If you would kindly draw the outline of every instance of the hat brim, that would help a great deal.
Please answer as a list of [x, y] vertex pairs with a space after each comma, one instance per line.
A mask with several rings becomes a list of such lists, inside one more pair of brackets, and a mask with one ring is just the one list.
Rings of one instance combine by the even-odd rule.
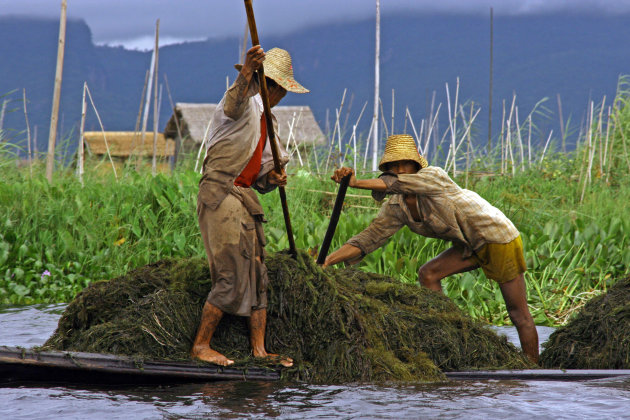
[[[274, 77], [273, 69], [270, 68], [268, 72], [265, 72], [265, 76], [275, 81], [278, 85], [282, 86], [286, 90], [295, 93], [307, 93], [311, 91], [300, 84], [294, 79], [290, 78], [286, 78]], [[235, 64], [234, 68], [239, 71], [242, 69], [243, 65], [241, 64]]]
[[422, 156], [418, 154], [418, 158], [404, 155], [395, 155], [390, 154], [388, 157], [384, 155], [380, 162], [378, 167], [380, 171], [385, 172], [387, 164], [394, 162], [403, 161], [411, 161], [416, 162], [419, 166], [421, 170], [429, 166], [427, 160]]

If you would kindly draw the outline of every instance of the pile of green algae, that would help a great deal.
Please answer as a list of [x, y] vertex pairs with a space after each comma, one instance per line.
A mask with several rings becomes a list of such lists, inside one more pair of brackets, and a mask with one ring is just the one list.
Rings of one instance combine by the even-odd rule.
[[630, 369], [630, 275], [624, 279], [620, 280], [609, 289], [607, 293], [591, 299], [570, 322], [554, 331], [544, 345], [544, 350], [541, 354], [540, 363], [542, 367], [551, 368], [574, 369]]
[[[305, 253], [300, 252], [296, 260], [285, 253], [270, 255], [266, 261], [270, 281], [266, 343], [268, 351], [288, 355], [294, 359], [294, 367], [282, 370], [282, 378], [317, 383], [333, 383], [363, 381], [433, 381], [446, 379], [443, 372], [476, 369], [520, 369], [533, 367], [521, 352], [485, 325], [468, 318], [448, 297], [413, 284], [405, 284], [388, 277], [352, 269], [322, 269]], [[108, 353], [133, 356], [136, 360], [190, 360], [189, 352], [195, 335], [203, 305], [212, 284], [206, 260], [198, 258], [180, 260], [167, 260], [136, 269], [119, 278], [94, 283], [82, 291], [67, 307], [54, 334], [44, 345], [44, 349]], [[236, 366], [259, 366], [265, 363], [251, 357], [245, 318], [226, 315], [219, 325], [212, 342], [213, 348], [236, 360]]]

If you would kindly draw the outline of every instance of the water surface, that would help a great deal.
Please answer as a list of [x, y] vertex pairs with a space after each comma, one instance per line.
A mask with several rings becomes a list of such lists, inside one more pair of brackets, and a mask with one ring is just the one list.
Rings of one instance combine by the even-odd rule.
[[[429, 417], [477, 419], [496, 418], [529, 419], [533, 417], [574, 419], [599, 418], [628, 418], [630, 414], [630, 379], [620, 379], [571, 382], [551, 381], [457, 381], [435, 384], [413, 384], [409, 385], [379, 384], [318, 385], [236, 381], [178, 385], [118, 387], [91, 387], [60, 385], [22, 384], [0, 385], [0, 419], [151, 419], [252, 418], [280, 418], [284, 419], [323, 418], [419, 418]], [[0, 309], [0, 345], [31, 347], [42, 343], [53, 333], [64, 305], [44, 305]], [[496, 328], [518, 344], [515, 330], [509, 326]], [[541, 342], [554, 330], [540, 327]]]

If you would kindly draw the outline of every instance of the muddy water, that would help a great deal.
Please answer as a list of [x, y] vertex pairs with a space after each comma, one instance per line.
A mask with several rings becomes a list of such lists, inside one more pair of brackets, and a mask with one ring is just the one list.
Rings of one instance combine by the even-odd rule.
[[[575, 382], [535, 381], [472, 381], [414, 385], [363, 384], [322, 386], [238, 381], [170, 386], [100, 387], [89, 387], [28, 384], [0, 384], [0, 419], [151, 419], [248, 418], [418, 418], [430, 417], [451, 418], [496, 418], [529, 419], [533, 417], [552, 418], [628, 418], [630, 414], [630, 379], [616, 379]], [[0, 309], [0, 345], [6, 345], [30, 347], [42, 343], [54, 330], [63, 305]], [[512, 340], [517, 340], [513, 328], [499, 328]], [[551, 330], [542, 328], [538, 331], [544, 340]]]

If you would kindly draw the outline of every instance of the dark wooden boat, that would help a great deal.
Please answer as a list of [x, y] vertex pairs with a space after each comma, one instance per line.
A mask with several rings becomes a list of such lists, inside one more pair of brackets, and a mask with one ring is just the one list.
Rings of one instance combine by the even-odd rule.
[[70, 382], [88, 384], [127, 384], [150, 383], [203, 382], [229, 380], [274, 381], [280, 378], [279, 370], [250, 367], [245, 368], [216, 366], [193, 362], [147, 361], [137, 361], [130, 357], [107, 354], [59, 351], [38, 351], [16, 347], [0, 346], [0, 383], [21, 382]]
[[[51, 383], [112, 384], [165, 384], [187, 382], [205, 382], [229, 380], [272, 381], [280, 379], [279, 370], [251, 367], [222, 367], [192, 362], [148, 361], [138, 361], [131, 357], [106, 354], [63, 351], [38, 351], [16, 347], [0, 346], [0, 384], [30, 382]], [[630, 370], [608, 370], [604, 369], [586, 370], [569, 370], [534, 369], [530, 370], [510, 370], [446, 372], [447, 378], [453, 380], [536, 380], [577, 381], [623, 377], [630, 377]]]
[[577, 381], [612, 378], [630, 376], [630, 370], [594, 369], [570, 369], [566, 370], [560, 369], [533, 369], [529, 370], [511, 370], [479, 371], [445, 372], [447, 378], [454, 380], [539, 380], [562, 381]]

